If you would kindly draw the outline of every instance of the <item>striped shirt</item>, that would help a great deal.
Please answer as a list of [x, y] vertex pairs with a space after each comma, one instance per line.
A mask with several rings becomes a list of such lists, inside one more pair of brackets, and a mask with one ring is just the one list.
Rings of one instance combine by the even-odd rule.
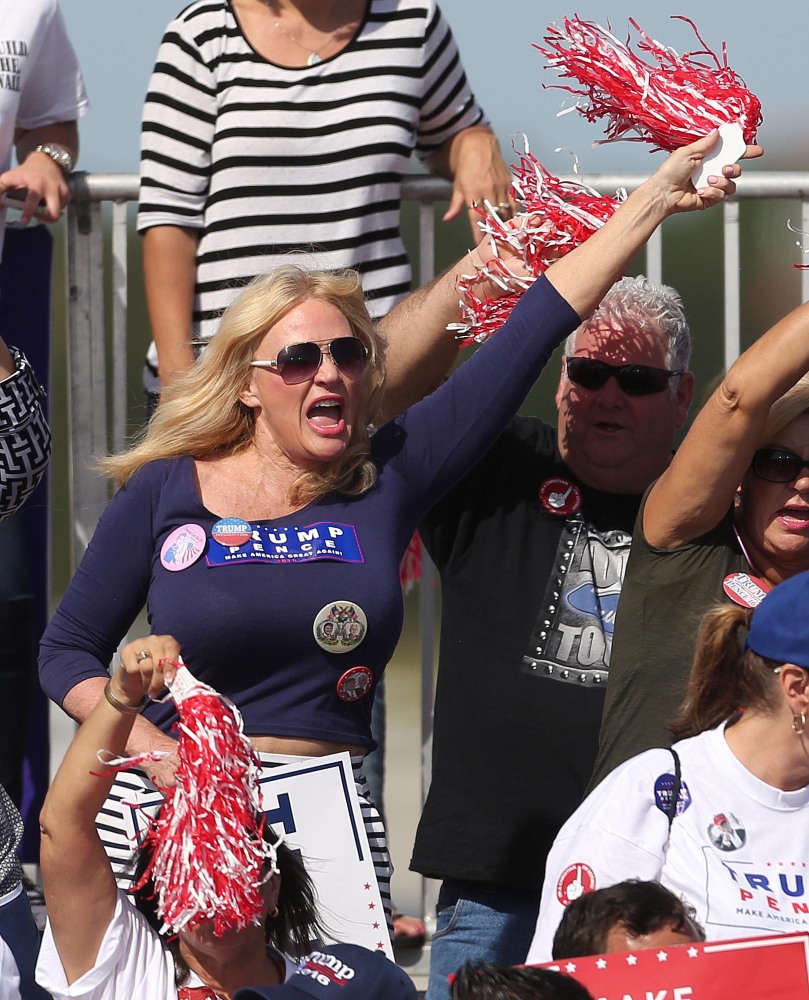
[[355, 38], [337, 55], [311, 67], [287, 68], [272, 64], [250, 47], [228, 0], [196, 0], [169, 24], [160, 49], [144, 107], [139, 230], [166, 224], [200, 230], [193, 323], [195, 338], [210, 338], [224, 309], [250, 279], [299, 254], [303, 265], [324, 270], [353, 267], [360, 271], [372, 314], [381, 317], [409, 290], [410, 271], [399, 229], [401, 183], [413, 148], [424, 159], [460, 130], [485, 121], [469, 87], [452, 34], [434, 0], [370, 0]]

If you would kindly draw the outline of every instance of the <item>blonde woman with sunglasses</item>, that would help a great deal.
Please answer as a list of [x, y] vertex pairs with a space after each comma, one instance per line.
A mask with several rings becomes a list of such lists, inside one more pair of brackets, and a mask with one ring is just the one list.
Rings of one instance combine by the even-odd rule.
[[[44, 689], [74, 717], [82, 721], [103, 694], [107, 664], [145, 602], [153, 635], [124, 649], [123, 659], [182, 656], [196, 676], [233, 698], [266, 765], [342, 751], [351, 753], [361, 799], [365, 797], [361, 758], [374, 747], [369, 723], [375, 688], [396, 645], [403, 624], [399, 564], [409, 539], [426, 510], [473, 465], [516, 411], [555, 347], [587, 316], [657, 226], [672, 213], [708, 207], [733, 192], [734, 164], [697, 193], [689, 178], [714, 141], [712, 137], [674, 153], [591, 240], [558, 262], [528, 291], [500, 332], [438, 390], [387, 424], [403, 395], [401, 353], [393, 349], [392, 382], [382, 400], [385, 377], [384, 344], [369, 318], [356, 274], [309, 274], [289, 265], [257, 281], [231, 306], [205, 354], [161, 407], [140, 444], [105, 464], [119, 486], [42, 642], [41, 676]], [[173, 748], [171, 706], [151, 703], [133, 727], [128, 749]], [[453, 274], [401, 307], [401, 338], [421, 337], [434, 321], [433, 296], [452, 295]], [[389, 865], [382, 827], [374, 808], [365, 800], [365, 817], [383, 899], [388, 904]], [[127, 852], [126, 839], [117, 832], [105, 833], [109, 852]], [[442, 352], [429, 346], [424, 355], [425, 372]], [[164, 785], [172, 777], [165, 765], [151, 776]], [[103, 825], [115, 826], [111, 804]], [[476, 255], [458, 268], [474, 267]]]

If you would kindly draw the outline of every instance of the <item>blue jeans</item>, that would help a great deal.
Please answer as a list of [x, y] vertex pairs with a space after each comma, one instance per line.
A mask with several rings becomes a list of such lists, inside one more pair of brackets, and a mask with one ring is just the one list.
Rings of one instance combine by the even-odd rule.
[[442, 883], [437, 906], [437, 929], [432, 938], [430, 972], [426, 1000], [449, 1000], [448, 976], [457, 971], [467, 960], [482, 960], [510, 966], [524, 962], [534, 933], [539, 907], [539, 892], [526, 892], [467, 881], [446, 881]]

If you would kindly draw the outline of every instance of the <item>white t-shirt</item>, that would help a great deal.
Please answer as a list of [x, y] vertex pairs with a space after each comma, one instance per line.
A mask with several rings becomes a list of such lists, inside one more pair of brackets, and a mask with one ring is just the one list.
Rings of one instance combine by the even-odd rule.
[[674, 744], [682, 765], [682, 786], [670, 835], [667, 809], [673, 790], [674, 768], [672, 753], [662, 748], [644, 752], [615, 769], [586, 799], [561, 830], [548, 857], [538, 922], [527, 960], [532, 963], [551, 960], [552, 941], [566, 905], [579, 894], [632, 878], [656, 879], [693, 906], [709, 940], [809, 930], [809, 787], [788, 793], [768, 785], [751, 774], [733, 754], [720, 727]]
[[[175, 967], [172, 955], [164, 946], [159, 936], [123, 891], [119, 890], [115, 911], [100, 946], [94, 967], [69, 985], [48, 923], [36, 966], [36, 981], [57, 1000], [64, 998], [80, 998], [84, 1000], [132, 1000], [137, 997], [146, 1000], [177, 1000], [177, 988], [175, 984]], [[284, 960], [287, 980], [295, 973], [297, 966], [279, 953]], [[184, 985], [193, 987], [205, 984], [192, 972]]]
[[[64, 21], [56, 0], [0, 0], [0, 174], [11, 167], [15, 128], [20, 127], [28, 130], [57, 122], [74, 120], [85, 114], [89, 106], [81, 73], [75, 53], [68, 38]], [[5, 211], [0, 207], [0, 256], [2, 251]]]
[[18, 969], [11, 951], [5, 941], [0, 937], [0, 1000], [20, 1000], [20, 992], [19, 988], [20, 982]]

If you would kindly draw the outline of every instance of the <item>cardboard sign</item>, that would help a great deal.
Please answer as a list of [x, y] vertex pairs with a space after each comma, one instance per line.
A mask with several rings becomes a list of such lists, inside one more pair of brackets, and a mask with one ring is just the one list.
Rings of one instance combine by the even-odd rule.
[[603, 955], [544, 963], [543, 967], [567, 973], [586, 986], [597, 1000], [800, 1000], [805, 1000], [809, 994], [809, 934], [796, 934], [700, 943]]
[[[284, 835], [287, 846], [299, 852], [316, 888], [318, 911], [327, 936], [325, 943], [341, 942], [357, 944], [372, 950], [381, 950], [392, 960], [393, 953], [353, 775], [350, 757], [346, 752], [264, 769], [260, 780], [263, 808], [272, 827]], [[127, 795], [127, 807], [124, 811], [128, 836], [133, 844], [145, 821], [144, 813], [154, 813], [163, 799], [150, 785], [146, 789], [144, 780], [144, 792]]]

